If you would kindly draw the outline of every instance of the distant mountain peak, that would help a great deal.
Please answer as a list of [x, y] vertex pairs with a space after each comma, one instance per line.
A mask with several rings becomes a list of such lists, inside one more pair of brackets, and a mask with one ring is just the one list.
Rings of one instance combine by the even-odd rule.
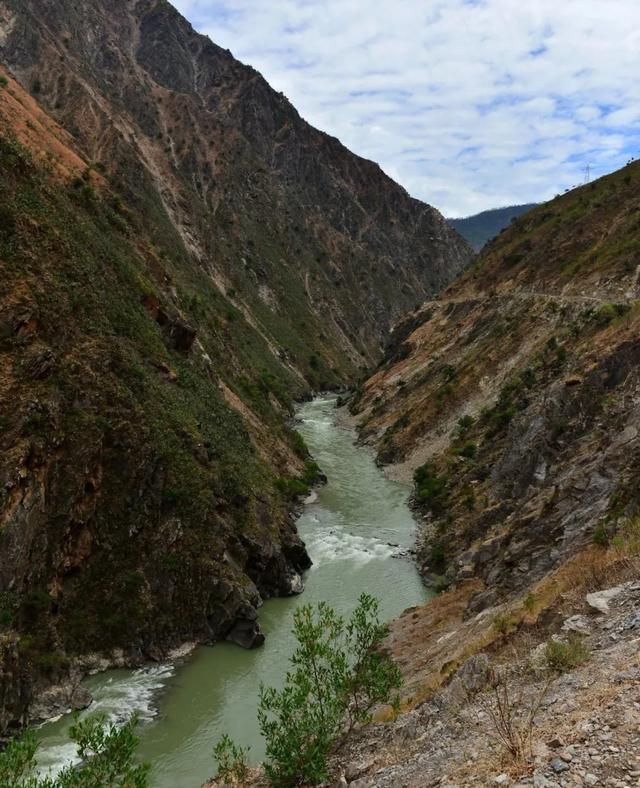
[[460, 218], [450, 218], [446, 221], [465, 238], [475, 251], [479, 251], [485, 244], [496, 236], [509, 225], [511, 221], [526, 212], [537, 206], [537, 202], [528, 204], [516, 205], [487, 210], [472, 216]]

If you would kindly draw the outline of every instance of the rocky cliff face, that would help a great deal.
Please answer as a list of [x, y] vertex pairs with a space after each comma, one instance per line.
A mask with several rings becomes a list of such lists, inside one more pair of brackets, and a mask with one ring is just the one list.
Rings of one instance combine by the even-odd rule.
[[156, 211], [178, 231], [184, 245], [206, 273], [283, 353], [290, 354], [293, 365], [308, 372], [311, 357], [325, 384], [334, 381], [338, 372], [364, 366], [377, 359], [391, 322], [449, 281], [471, 259], [468, 247], [435, 210], [415, 200], [383, 174], [377, 165], [352, 155], [338, 141], [308, 126], [282, 94], [274, 92], [260, 75], [199, 34], [164, 0], [92, 0], [80, 4], [56, 0], [2, 0], [0, 7], [0, 53], [20, 81], [78, 139], [90, 161], [104, 165], [106, 173], [137, 210]]
[[[0, 79], [0, 262], [0, 447], [0, 618], [3, 660], [0, 719], [3, 729], [24, 719], [39, 688], [66, 677], [77, 656], [100, 651], [130, 662], [160, 655], [186, 638], [210, 642], [224, 636], [247, 646], [261, 642], [255, 612], [261, 598], [289, 592], [309, 560], [295, 530], [286, 480], [302, 474], [308, 483], [314, 472], [301, 445], [283, 424], [297, 380], [272, 367], [261, 335], [234, 315], [228, 302], [176, 275], [165, 293], [169, 267], [181, 262], [161, 256], [143, 224], [72, 147], [73, 141], [8, 76]], [[265, 361], [254, 369], [251, 361], [261, 354]]]
[[409, 479], [415, 473], [415, 501], [423, 517], [419, 558], [424, 575], [441, 585], [457, 585], [471, 578], [482, 583], [469, 601], [468, 612], [476, 612], [530, 586], [587, 544], [612, 540], [619, 524], [637, 511], [640, 467], [639, 395], [638, 222], [640, 215], [640, 165], [633, 165], [544, 205], [520, 218], [482, 253], [481, 259], [435, 301], [429, 302], [396, 330], [387, 360], [367, 382], [352, 407], [360, 413], [362, 438], [377, 445], [381, 462], [390, 463], [389, 472]]
[[9, 67], [0, 78], [0, 619], [3, 669], [0, 681], [1, 730], [24, 721], [40, 687], [65, 679], [80, 656], [99, 651], [126, 663], [160, 655], [186, 639], [209, 642], [226, 637], [248, 646], [261, 642], [255, 612], [262, 598], [291, 592], [308, 560], [291, 515], [294, 494], [313, 480], [315, 470], [299, 440], [285, 425], [294, 397], [352, 380], [362, 367], [377, 358], [391, 320], [448, 281], [469, 260], [470, 250], [433, 209], [412, 199], [378, 169], [312, 128], [256, 73], [198, 34], [165, 2], [19, 2], [0, 0], [0, 54]]

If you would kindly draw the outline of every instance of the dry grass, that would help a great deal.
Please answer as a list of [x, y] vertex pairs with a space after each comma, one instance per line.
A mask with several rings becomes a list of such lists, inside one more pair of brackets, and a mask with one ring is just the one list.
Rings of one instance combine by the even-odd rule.
[[550, 678], [529, 698], [525, 695], [526, 685], [510, 681], [508, 671], [504, 669], [493, 669], [490, 682], [490, 691], [477, 697], [477, 702], [487, 715], [490, 722], [488, 736], [496, 741], [504, 753], [505, 765], [520, 771], [530, 763], [532, 756], [534, 725], [544, 699], [548, 692], [552, 679]]
[[[522, 597], [478, 616], [464, 620], [464, 614], [469, 601], [475, 592], [484, 588], [480, 580], [472, 580], [436, 597], [421, 607], [410, 609], [392, 624], [388, 643], [391, 652], [402, 670], [404, 685], [401, 711], [417, 707], [434, 695], [469, 657], [487, 650], [511, 660], [514, 649], [526, 641], [528, 650], [546, 638], [540, 623], [545, 615], [561, 607], [568, 615], [571, 610], [582, 608], [585, 594], [640, 577], [640, 517], [623, 526], [609, 548], [591, 546], [583, 550], [545, 577], [530, 587]], [[390, 715], [382, 712], [380, 719], [391, 719]]]

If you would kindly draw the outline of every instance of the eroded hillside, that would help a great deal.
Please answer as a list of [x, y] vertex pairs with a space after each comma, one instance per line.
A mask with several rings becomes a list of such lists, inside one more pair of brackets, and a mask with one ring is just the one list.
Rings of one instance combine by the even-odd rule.
[[549, 788], [636, 784], [638, 777], [638, 583], [640, 547], [638, 511], [640, 444], [638, 433], [640, 294], [640, 164], [633, 165], [529, 212], [484, 251], [479, 260], [435, 301], [429, 302], [396, 328], [387, 359], [351, 400], [351, 410], [359, 415], [362, 438], [374, 445], [389, 475], [414, 481], [414, 503], [419, 516], [418, 562], [425, 578], [443, 592], [424, 606], [409, 609], [392, 624], [387, 647], [400, 666], [404, 679], [402, 713], [380, 710], [379, 723], [362, 728], [334, 754], [334, 784], [366, 788], [389, 786], [503, 786]]
[[424, 574], [446, 585], [472, 577], [484, 581], [469, 605], [475, 611], [543, 575], [587, 543], [614, 535], [617, 521], [636, 510], [640, 455], [638, 432], [639, 291], [640, 213], [640, 165], [633, 165], [529, 212], [487, 248], [478, 261], [434, 302], [429, 302], [396, 329], [389, 358], [367, 382], [352, 406], [361, 416], [361, 437], [375, 444], [390, 474], [410, 479], [416, 470], [416, 502], [424, 517], [419, 557]]

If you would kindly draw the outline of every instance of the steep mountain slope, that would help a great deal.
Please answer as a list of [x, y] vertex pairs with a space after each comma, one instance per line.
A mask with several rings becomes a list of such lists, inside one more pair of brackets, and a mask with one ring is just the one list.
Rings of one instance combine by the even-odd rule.
[[42, 711], [75, 703], [77, 670], [94, 664], [97, 651], [112, 662], [129, 663], [160, 656], [186, 640], [211, 641], [226, 637], [247, 646], [262, 642], [255, 612], [263, 597], [295, 591], [299, 574], [309, 562], [291, 516], [295, 497], [317, 474], [300, 440], [285, 425], [295, 397], [352, 380], [362, 366], [377, 358], [391, 320], [451, 278], [470, 259], [470, 250], [433, 209], [412, 199], [375, 166], [350, 154], [336, 141], [310, 128], [258, 75], [200, 36], [164, 2], [0, 2], [0, 54], [14, 69], [0, 75], [0, 730], [26, 722], [43, 688], [72, 678]]
[[[233, 313], [230, 305], [183, 269], [172, 281], [190, 306], [189, 323], [182, 308], [163, 293], [164, 275], [184, 260], [159, 257], [152, 237], [99, 176], [91, 176], [67, 134], [53, 123], [15, 83], [2, 76], [0, 92], [0, 534], [0, 617], [3, 669], [0, 675], [0, 719], [2, 729], [21, 720], [39, 687], [65, 677], [75, 656], [123, 648], [125, 662], [159, 654], [187, 639], [211, 640], [226, 636], [247, 646], [261, 641], [255, 611], [261, 595], [286, 594], [308, 561], [290, 513], [288, 477], [314, 474], [301, 447], [283, 424], [297, 380], [269, 362], [270, 354], [262, 337]], [[58, 699], [62, 708], [69, 706], [65, 695]]]
[[640, 468], [639, 403], [639, 341], [640, 165], [635, 164], [526, 213], [485, 250], [477, 262], [435, 301], [427, 303], [397, 330], [389, 358], [365, 384], [352, 407], [360, 413], [362, 437], [377, 444], [381, 461], [394, 464], [388, 472], [408, 477], [415, 472], [417, 506], [424, 514], [419, 558], [424, 575], [448, 586], [471, 578], [480, 583], [468, 607], [474, 612], [528, 586], [595, 539], [603, 543], [614, 536], [617, 526], [637, 510]]
[[336, 379], [332, 369], [349, 370], [376, 361], [391, 321], [449, 281], [469, 260], [468, 248], [435, 210], [411, 198], [374, 164], [352, 155], [338, 141], [308, 126], [284, 97], [272, 90], [262, 76], [196, 32], [165, 0], [89, 0], [80, 4], [63, 0], [1, 0], [0, 7], [0, 54], [19, 80], [78, 139], [91, 161], [104, 165], [107, 176], [134, 207], [165, 222], [165, 211], [189, 251], [242, 311], [305, 372], [311, 357], [322, 367], [325, 384]]
[[486, 211], [464, 218], [452, 218], [447, 220], [449, 224], [467, 240], [474, 250], [480, 251], [486, 243], [494, 238], [510, 224], [515, 218], [536, 207], [536, 203], [505, 207]]

